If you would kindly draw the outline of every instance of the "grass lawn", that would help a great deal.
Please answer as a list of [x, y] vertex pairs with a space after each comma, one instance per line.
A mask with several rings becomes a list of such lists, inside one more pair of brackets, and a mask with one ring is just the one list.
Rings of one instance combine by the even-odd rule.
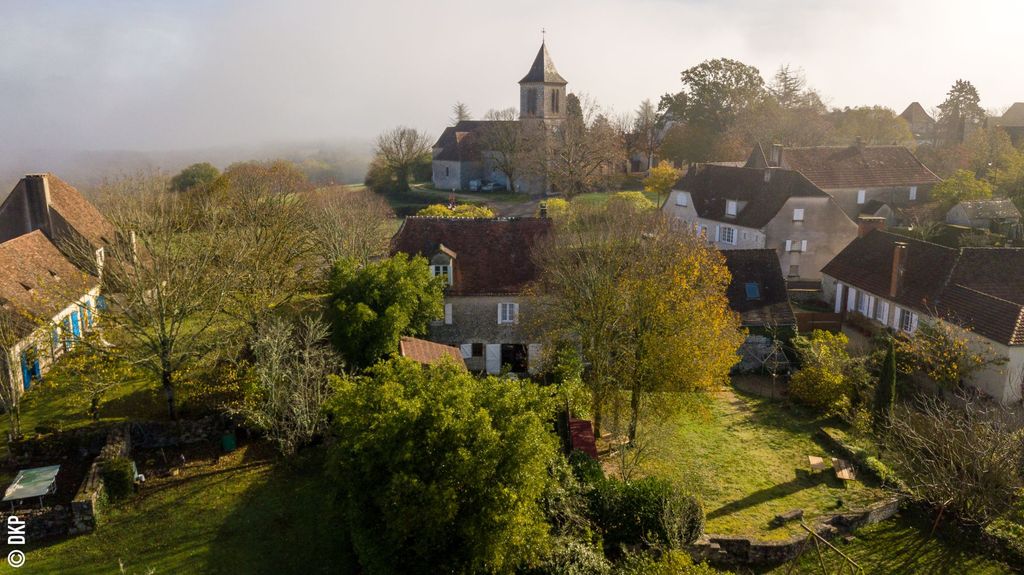
[[[836, 541], [834, 545], [861, 566], [866, 574], [887, 575], [891, 574], [980, 575], [998, 575], [1014, 573], [1009, 567], [973, 551], [961, 548], [951, 537], [937, 535], [929, 538], [931, 526], [908, 518], [898, 517], [893, 520], [870, 526], [859, 531], [851, 542]], [[811, 547], [800, 559], [792, 573], [807, 574], [822, 574], [817, 555]], [[836, 552], [822, 552], [829, 573], [835, 573], [844, 561]], [[774, 575], [785, 575], [791, 565], [787, 564], [770, 572]]]
[[74, 538], [28, 552], [25, 565], [16, 571], [3, 564], [0, 573], [16, 573], [77, 575], [118, 573], [118, 559], [123, 561], [129, 574], [142, 574], [153, 568], [157, 575], [176, 573], [329, 573], [341, 571], [340, 565], [347, 564], [342, 537], [329, 512], [329, 484], [322, 474], [322, 449], [301, 457], [290, 467], [267, 460], [266, 449], [243, 447], [214, 464], [212, 460], [190, 463], [181, 476], [150, 480], [142, 491], [126, 502], [104, 508], [97, 533]]
[[693, 394], [675, 417], [652, 432], [660, 435], [655, 450], [644, 466], [645, 472], [675, 479], [702, 497], [707, 515], [706, 533], [732, 535], [752, 535], [765, 540], [783, 539], [802, 532], [797, 524], [772, 529], [768, 523], [775, 515], [801, 508], [808, 523], [819, 516], [854, 509], [884, 497], [887, 493], [868, 478], [843, 484], [831, 471], [810, 473], [807, 455], [834, 456], [813, 436], [821, 422], [790, 407], [787, 403], [758, 398], [729, 390], [708, 394]]

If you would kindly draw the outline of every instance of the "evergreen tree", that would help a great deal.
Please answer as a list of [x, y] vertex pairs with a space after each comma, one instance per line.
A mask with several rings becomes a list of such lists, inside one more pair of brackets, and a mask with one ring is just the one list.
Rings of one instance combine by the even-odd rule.
[[875, 394], [875, 405], [874, 422], [876, 430], [889, 420], [896, 400], [896, 393], [897, 373], [894, 344], [891, 338], [886, 339], [886, 353], [882, 366]]

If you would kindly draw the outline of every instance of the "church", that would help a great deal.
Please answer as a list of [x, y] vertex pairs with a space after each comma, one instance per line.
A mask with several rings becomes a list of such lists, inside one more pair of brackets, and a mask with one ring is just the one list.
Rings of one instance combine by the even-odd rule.
[[520, 80], [519, 120], [463, 120], [445, 129], [432, 148], [432, 180], [435, 188], [456, 191], [472, 189], [471, 182], [496, 182], [515, 192], [538, 194], [548, 192], [550, 187], [543, 176], [517, 177], [515, 182], [509, 182], [509, 178], [498, 167], [495, 159], [499, 152], [487, 149], [485, 134], [488, 129], [501, 122], [518, 122], [523, 134], [552, 134], [565, 121], [566, 93], [567, 82], [557, 71], [546, 45], [543, 41], [529, 72]]

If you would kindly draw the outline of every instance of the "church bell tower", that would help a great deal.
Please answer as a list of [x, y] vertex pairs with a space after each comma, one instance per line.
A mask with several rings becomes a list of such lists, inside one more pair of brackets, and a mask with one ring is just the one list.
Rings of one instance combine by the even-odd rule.
[[520, 82], [520, 119], [525, 121], [540, 120], [551, 127], [565, 119], [566, 109], [566, 81], [557, 71], [546, 47], [547, 43], [543, 42], [528, 73]]

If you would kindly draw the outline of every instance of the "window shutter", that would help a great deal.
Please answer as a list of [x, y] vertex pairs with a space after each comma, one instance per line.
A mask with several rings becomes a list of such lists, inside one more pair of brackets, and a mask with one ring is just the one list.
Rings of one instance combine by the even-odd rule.
[[912, 313], [911, 316], [911, 322], [910, 329], [911, 333], [915, 332], [917, 330], [918, 326], [918, 322], [919, 318], [918, 314]]
[[862, 190], [858, 190], [857, 199], [857, 203], [860, 204], [864, 204], [866, 200], [866, 190], [860, 189]]
[[716, 225], [715, 241], [717, 242], [720, 241], [720, 226]]
[[460, 349], [461, 355], [464, 359], [472, 357], [472, 344], [461, 344]]
[[801, 240], [801, 246], [800, 251], [802, 252], [806, 252], [807, 250], [807, 240]]
[[497, 308], [497, 323], [500, 325], [502, 322], [502, 303], [498, 303]]
[[447, 325], [452, 325], [453, 321], [453, 315], [452, 304], [446, 303], [444, 306], [444, 323]]
[[512, 303], [512, 322], [517, 324], [519, 320], [519, 303]]
[[911, 186], [909, 192], [909, 200], [913, 201], [916, 200], [917, 196], [917, 186]]
[[876, 303], [876, 298], [873, 296], [868, 296], [867, 309], [865, 315], [869, 318], [873, 317], [875, 309]]
[[787, 252], [791, 251], [792, 247], [792, 240], [786, 240], [785, 243], [785, 251]]
[[527, 367], [529, 373], [534, 374], [539, 372], [541, 367], [542, 353], [542, 344], [528, 344], [527, 349], [528, 355], [527, 359], [528, 359]]
[[902, 312], [901, 307], [895, 306], [893, 315], [892, 316], [891, 327], [898, 330], [899, 329], [900, 317]]
[[841, 312], [842, 302], [842, 296], [843, 284], [836, 282], [835, 301], [835, 313]]
[[847, 308], [848, 311], [851, 311], [855, 309], [856, 296], [857, 290], [852, 287], [848, 289]]

